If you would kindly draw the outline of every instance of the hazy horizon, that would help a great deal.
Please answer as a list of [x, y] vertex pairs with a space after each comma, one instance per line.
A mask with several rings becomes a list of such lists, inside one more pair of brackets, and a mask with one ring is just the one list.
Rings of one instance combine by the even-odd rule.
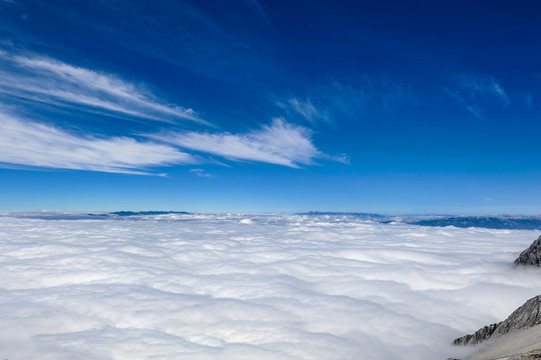
[[125, 208], [119, 207], [111, 209], [9, 209], [0, 209], [0, 214], [29, 213], [72, 213], [95, 214], [108, 214], [118, 212], [132, 212], [136, 213], [141, 212], [184, 212], [191, 214], [211, 215], [218, 214], [261, 215], [346, 215], [364, 214], [366, 215], [377, 215], [387, 217], [479, 217], [540, 217], [541, 213], [513, 212], [487, 213], [477, 213], [473, 212], [469, 213], [403, 213], [364, 211], [360, 210], [346, 211], [334, 210], [330, 211], [322, 210], [301, 210], [297, 211], [293, 210], [285, 211], [253, 211], [233, 210], [211, 211], [194, 211], [184, 208], [171, 209], [155, 208]]

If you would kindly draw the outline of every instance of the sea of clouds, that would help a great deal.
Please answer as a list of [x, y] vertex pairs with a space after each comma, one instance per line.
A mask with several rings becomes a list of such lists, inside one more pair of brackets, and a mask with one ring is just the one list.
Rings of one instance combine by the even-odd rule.
[[503, 320], [525, 301], [541, 292], [541, 269], [512, 266], [512, 262], [539, 234], [533, 231], [423, 227], [398, 223], [380, 224], [345, 216], [255, 215], [186, 215], [176, 214], [96, 220], [35, 219], [3, 214], [0, 218], [0, 359], [229, 359], [234, 360], [333, 359], [398, 359], [433, 360], [464, 356], [469, 348], [451, 346], [453, 339], [487, 324]]

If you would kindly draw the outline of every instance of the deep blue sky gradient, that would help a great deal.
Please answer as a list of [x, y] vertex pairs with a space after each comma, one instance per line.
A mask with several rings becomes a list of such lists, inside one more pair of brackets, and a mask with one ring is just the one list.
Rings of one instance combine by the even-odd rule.
[[[114, 210], [169, 209], [195, 211], [371, 211], [392, 214], [444, 213], [449, 214], [541, 213], [541, 42], [541, 4], [535, 1], [257, 1], [127, 1], [123, 0], [67, 1], [0, 0], [0, 68], [5, 81], [0, 83], [0, 113], [12, 120], [0, 121], [4, 154], [0, 164], [1, 210]], [[133, 164], [116, 168], [85, 163], [100, 156], [85, 152], [83, 161], [68, 160], [57, 166], [17, 150], [18, 133], [5, 128], [29, 124], [46, 133], [40, 124], [77, 138], [61, 149], [77, 152], [77, 140], [127, 138], [145, 145], [159, 145], [191, 156], [191, 162]], [[68, 75], [33, 68], [40, 60], [122, 81], [136, 94], [144, 94], [146, 103], [193, 110], [196, 120], [171, 116], [165, 111], [142, 108], [143, 115], [129, 115], [94, 104], [82, 104], [52, 91], [56, 89], [130, 108], [135, 103], [99, 94], [89, 86], [69, 83]], [[237, 141], [281, 143], [288, 133], [309, 141], [283, 152], [263, 146], [263, 159], [242, 148], [226, 154], [219, 144], [203, 149], [173, 140], [188, 133], [206, 140], [231, 136]], [[50, 154], [33, 140], [41, 135], [24, 135], [29, 147]], [[119, 146], [114, 151], [129, 153], [130, 149]], [[285, 133], [275, 134], [281, 123]], [[62, 155], [52, 151], [48, 158]]]

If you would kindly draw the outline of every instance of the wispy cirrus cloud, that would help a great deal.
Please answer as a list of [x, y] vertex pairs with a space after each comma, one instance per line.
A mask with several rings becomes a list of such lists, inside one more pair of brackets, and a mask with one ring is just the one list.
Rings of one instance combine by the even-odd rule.
[[443, 90], [449, 97], [459, 103], [474, 116], [479, 119], [484, 119], [484, 114], [483, 107], [498, 104], [501, 106], [506, 107], [511, 104], [511, 100], [503, 87], [497, 79], [493, 77], [485, 75], [469, 74], [456, 77], [455, 84], [452, 88], [444, 87]]
[[277, 102], [277, 105], [280, 107], [290, 115], [293, 114], [299, 115], [311, 123], [315, 123], [319, 121], [329, 122], [329, 115], [325, 112], [318, 109], [314, 106], [310, 98], [302, 99], [294, 97], [289, 99], [285, 102]]
[[459, 76], [458, 81], [459, 87], [466, 96], [471, 99], [488, 99], [497, 101], [506, 106], [510, 104], [511, 102], [503, 87], [498, 80], [493, 77], [470, 74], [471, 75], [463, 75]]
[[211, 178], [216, 177], [212, 174], [208, 173], [203, 169], [199, 168], [193, 168], [195, 169], [190, 169], [190, 172], [200, 177], [204, 177]]
[[148, 90], [122, 79], [115, 75], [75, 66], [53, 59], [45, 57], [13, 55], [6, 52], [0, 52], [0, 62], [3, 66], [0, 72], [0, 94], [5, 97], [23, 99], [53, 105], [59, 107], [75, 107], [81, 111], [93, 112], [97, 111], [130, 119], [135, 118], [170, 123], [186, 120], [207, 125], [207, 122], [199, 118], [195, 111], [191, 109], [165, 103]]
[[196, 132], [173, 132], [150, 135], [146, 135], [150, 138], [172, 144], [194, 151], [220, 156], [235, 161], [253, 161], [281, 165], [299, 169], [301, 165], [313, 165], [315, 158], [326, 157], [313, 144], [311, 138], [311, 131], [303, 127], [291, 124], [280, 118], [275, 118], [270, 125], [266, 125], [257, 130], [253, 130], [243, 134]]
[[479, 119], [483, 119], [484, 118], [482, 110], [477, 106], [473, 105], [469, 105], [466, 107], [469, 112]]
[[370, 111], [386, 111], [407, 106], [415, 106], [418, 102], [417, 97], [410, 87], [397, 82], [392, 82], [385, 78], [375, 78], [364, 75], [359, 77], [355, 81], [345, 82], [332, 78], [321, 84], [309, 87], [304, 96], [288, 96], [285, 101], [281, 100], [275, 102], [288, 116], [302, 119], [312, 123], [331, 123], [340, 119], [356, 119]]
[[4, 113], [0, 115], [0, 163], [14, 164], [37, 167], [80, 170], [147, 175], [162, 175], [150, 172], [148, 168], [160, 166], [168, 166], [174, 164], [192, 164], [198, 162], [197, 158], [170, 146], [148, 141], [141, 141], [128, 137], [102, 137], [77, 135], [56, 127], [27, 120]]
[[[34, 121], [9, 113], [5, 107], [0, 114], [0, 167], [19, 166], [92, 171], [146, 175], [165, 175], [151, 170], [156, 167], [166, 167], [199, 164], [213, 160], [205, 160], [205, 156], [218, 156], [234, 161], [247, 161], [280, 165], [299, 169], [303, 165], [314, 165], [317, 158], [344, 163], [349, 163], [348, 155], [330, 156], [319, 151], [311, 141], [311, 131], [303, 127], [290, 124], [282, 119], [274, 119], [271, 124], [242, 134], [198, 132], [192, 131], [177, 132], [173, 131], [144, 135], [151, 140], [143, 141], [131, 136], [101, 136], [94, 134], [79, 134], [68, 131], [60, 127]], [[200, 177], [215, 177], [203, 169], [197, 168], [189, 171]]]
[[263, 8], [259, 2], [258, 0], [244, 0], [244, 1], [259, 17], [263, 20], [268, 23], [270, 22]]
[[[52, 14], [68, 27], [72, 36], [86, 36], [81, 42], [88, 45], [105, 44], [124, 56], [130, 56], [158, 59], [206, 76], [216, 76], [236, 82], [241, 74], [237, 71], [240, 67], [245, 71], [260, 71], [262, 58], [257, 55], [257, 51], [250, 46], [244, 22], [222, 16], [215, 17], [214, 11], [208, 11], [204, 5], [197, 2], [180, 0], [172, 2], [163, 0], [150, 2], [115, 0], [96, 0], [85, 2], [67, 2], [59, 0], [50, 0], [39, 4], [46, 14]], [[232, 3], [213, 3], [212, 9], [224, 8], [230, 15], [243, 8], [253, 18], [262, 18], [267, 22], [265, 12], [257, 0], [246, 0]], [[26, 33], [27, 29], [16, 27], [14, 33]], [[93, 37], [87, 37], [87, 33], [92, 33]], [[47, 39], [48, 43], [55, 39]], [[6, 27], [10, 24], [0, 24]]]
[[[0, 50], [0, 64], [5, 65], [0, 70], [0, 100], [22, 100], [12, 111], [0, 115], [0, 162], [25, 166], [138, 174], [151, 174], [148, 168], [178, 164], [189, 164], [200, 163], [203, 158], [188, 153], [200, 153], [206, 156], [215, 155], [234, 161], [249, 161], [276, 164], [295, 168], [315, 164], [314, 159], [319, 158], [346, 163], [349, 159], [344, 155], [334, 157], [321, 153], [312, 142], [310, 129], [292, 124], [280, 118], [274, 119], [271, 124], [238, 135], [225, 132], [170, 131], [145, 135], [150, 141], [141, 141], [129, 134], [125, 136], [98, 136], [91, 134], [77, 134], [64, 129], [59, 123], [55, 125], [54, 111], [62, 111], [70, 116], [79, 111], [94, 116], [98, 113], [133, 120], [143, 119], [175, 124], [183, 120], [209, 125], [190, 109], [170, 105], [163, 102], [146, 89], [124, 80], [118, 76], [71, 65], [48, 57], [14, 55]], [[303, 112], [308, 118], [322, 116], [308, 100], [304, 102], [291, 102], [298, 112]], [[43, 123], [36, 121], [32, 114], [40, 115], [35, 107], [45, 103], [55, 109], [46, 116]], [[208, 176], [207, 172], [194, 172], [199, 176]]]

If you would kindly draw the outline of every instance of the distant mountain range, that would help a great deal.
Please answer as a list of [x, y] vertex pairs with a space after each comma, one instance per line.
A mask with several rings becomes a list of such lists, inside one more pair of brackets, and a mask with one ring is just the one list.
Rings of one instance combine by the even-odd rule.
[[427, 226], [438, 226], [436, 227], [452, 226], [461, 228], [476, 227], [494, 229], [511, 229], [534, 230], [541, 230], [541, 216], [516, 216], [503, 215], [499, 216], [461, 216], [439, 217], [419, 220], [414, 218], [406, 219], [405, 222], [416, 225]]
[[119, 212], [114, 212], [108, 213], [112, 215], [123, 216], [134, 216], [153, 215], [157, 215], [178, 214], [191, 214], [191, 213], [183, 211], [140, 211], [136, 212], [130, 211], [117, 211]]
[[[358, 220], [371, 221], [384, 224], [392, 222], [423, 226], [441, 227], [452, 226], [461, 228], [476, 227], [480, 228], [499, 229], [541, 230], [541, 215], [534, 216], [514, 215], [479, 216], [450, 216], [436, 215], [412, 216], [389, 216], [380, 214], [359, 212], [333, 212], [312, 211], [294, 214], [297, 215], [319, 217], [332, 217], [340, 221], [346, 221], [353, 218]], [[182, 211], [124, 211], [91, 213], [77, 212], [39, 211], [41, 212], [8, 212], [0, 213], [0, 216], [6, 216], [31, 219], [56, 220], [82, 220], [119, 219], [132, 217], [137, 219], [141, 218], [145, 219], [145, 216], [176, 215], [192, 215], [193, 213]]]
[[101, 213], [95, 214], [91, 213], [87, 214], [89, 217], [96, 218], [111, 218], [126, 217], [149, 216], [153, 216], [175, 214], [188, 215], [192, 213], [181, 211], [116, 211], [118, 212]]
[[4, 212], [0, 213], [0, 216], [5, 216], [29, 219], [52, 220], [93, 220], [116, 219], [127, 217], [148, 216], [155, 216], [172, 214], [189, 215], [192, 213], [181, 211], [128, 211], [106, 212], [91, 213], [75, 212], [66, 211], [68, 212], [50, 211], [36, 211], [34, 212]]
[[326, 212], [312, 211], [310, 212], [300, 213], [297, 215], [318, 216], [349, 216], [365, 220], [369, 220], [382, 223], [397, 222], [401, 222], [414, 225], [439, 227], [452, 226], [462, 228], [473, 227], [495, 229], [511, 229], [534, 230], [541, 230], [541, 216], [505, 215], [487, 216], [415, 216], [393, 217], [379, 214], [355, 212]]

